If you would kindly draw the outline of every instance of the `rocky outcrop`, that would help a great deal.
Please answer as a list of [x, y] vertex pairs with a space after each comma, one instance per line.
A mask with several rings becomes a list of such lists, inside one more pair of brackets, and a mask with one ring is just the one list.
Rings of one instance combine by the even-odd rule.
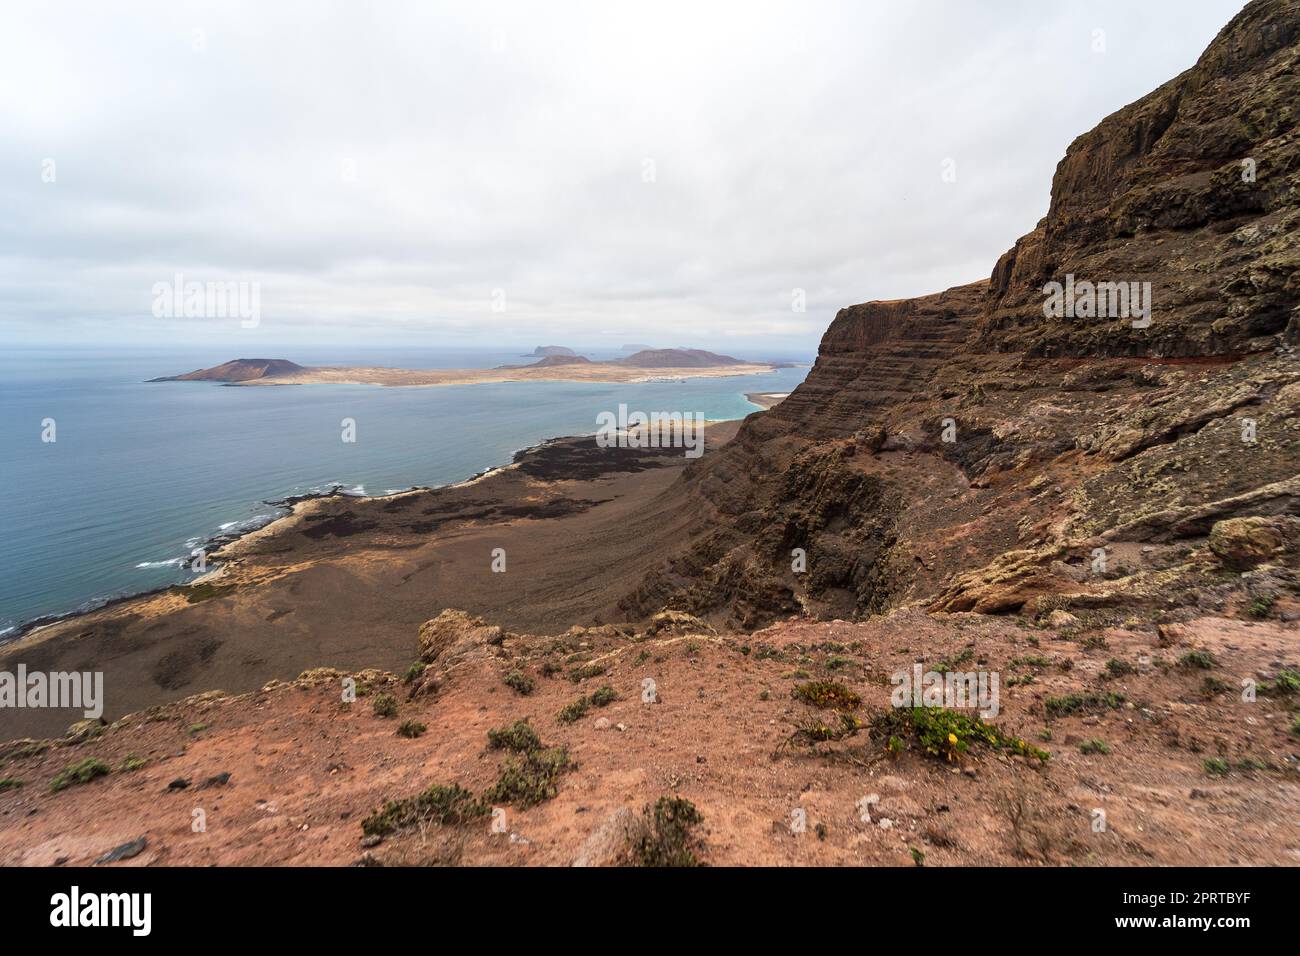
[[499, 626], [489, 624], [460, 610], [448, 608], [444, 610], [435, 618], [422, 624], [418, 634], [420, 658], [425, 664], [446, 663], [461, 648], [501, 643], [505, 634]]
[[[1108, 118], [1073, 142], [1054, 173], [1050, 209], [1036, 230], [1020, 240], [994, 267], [986, 312], [981, 321], [981, 342], [991, 348], [1046, 356], [1148, 355], [1178, 356], [1238, 354], [1270, 348], [1283, 336], [1293, 343], [1300, 326], [1300, 239], [1300, 134], [1296, 129], [1300, 87], [1300, 15], [1293, 0], [1256, 0], [1227, 25], [1191, 69]], [[1126, 319], [1045, 319], [1043, 287], [1070, 274], [1079, 282], [1151, 282], [1151, 326], [1137, 329]]]
[[496, 656], [496, 649], [502, 645], [509, 635], [499, 626], [490, 624], [459, 609], [448, 608], [420, 626], [418, 634], [419, 663], [424, 666], [413, 670], [409, 698], [434, 695], [442, 688], [448, 674], [456, 667], [470, 661], [481, 660]]

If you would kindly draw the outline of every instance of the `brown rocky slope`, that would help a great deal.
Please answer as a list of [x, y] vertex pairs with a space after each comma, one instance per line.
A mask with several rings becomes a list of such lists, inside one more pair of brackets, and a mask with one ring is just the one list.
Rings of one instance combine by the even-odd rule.
[[[866, 303], [841, 310], [823, 338], [818, 361], [805, 382], [774, 410], [750, 418], [725, 452], [691, 467], [673, 491], [697, 502], [697, 537], [623, 602], [630, 617], [666, 605], [704, 615], [717, 625], [754, 627], [798, 609], [820, 616], [870, 613], [904, 604], [1042, 615], [1059, 606], [1087, 612], [1101, 623], [1117, 623], [1132, 613], [1175, 615], [1294, 593], [1300, 452], [1300, 370], [1295, 349], [1300, 321], [1300, 144], [1294, 105], [1300, 101], [1300, 5], [1292, 0], [1253, 2], [1222, 31], [1193, 68], [1077, 139], [1057, 168], [1048, 216], [997, 263], [990, 280], [911, 300]], [[1139, 328], [1131, 318], [1047, 318], [1044, 285], [1067, 277], [1094, 282], [1152, 282], [1151, 322]], [[1206, 550], [1215, 522], [1237, 516], [1266, 520], [1279, 546], [1254, 569], [1224, 569]], [[796, 547], [807, 552], [806, 574], [792, 569]]]
[[[1289, 728], [1298, 692], [1276, 665], [1295, 658], [1294, 630], [1275, 622], [1195, 621], [1157, 633], [1141, 625], [1083, 636], [1070, 621], [1039, 629], [977, 614], [934, 615], [908, 609], [862, 622], [787, 622], [745, 636], [721, 635], [686, 615], [660, 615], [643, 628], [576, 628], [556, 638], [513, 634], [457, 611], [445, 611], [410, 637], [415, 666], [404, 678], [374, 670], [351, 674], [325, 668], [239, 696], [215, 691], [153, 708], [106, 726], [85, 725], [54, 741], [14, 741], [0, 748], [0, 865], [89, 865], [118, 850], [122, 865], [483, 865], [594, 865], [704, 862], [713, 865], [1206, 865], [1300, 863], [1300, 795]], [[960, 746], [934, 745], [891, 723], [889, 673], [939, 658], [1004, 674], [996, 748], [959, 725]], [[1239, 701], [1235, 681], [1252, 675], [1260, 684], [1254, 704]], [[819, 680], [851, 689], [843, 699], [805, 692]], [[346, 677], [357, 684], [355, 702], [342, 700]]]

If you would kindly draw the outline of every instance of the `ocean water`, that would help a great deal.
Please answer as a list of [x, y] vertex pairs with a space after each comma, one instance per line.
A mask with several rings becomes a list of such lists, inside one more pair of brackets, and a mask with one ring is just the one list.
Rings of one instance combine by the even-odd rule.
[[[640, 384], [542, 382], [399, 388], [324, 385], [236, 388], [201, 382], [148, 384], [145, 380], [218, 364], [233, 356], [155, 352], [107, 356], [84, 350], [15, 350], [0, 358], [0, 464], [6, 492], [0, 505], [0, 640], [31, 619], [94, 607], [102, 601], [190, 580], [189, 552], [215, 535], [260, 526], [281, 512], [265, 502], [340, 485], [355, 494], [382, 494], [410, 487], [453, 483], [508, 462], [516, 451], [552, 437], [595, 432], [597, 414], [625, 402], [632, 410], [698, 412], [711, 419], [735, 419], [756, 411], [744, 392], [790, 392], [808, 372], [802, 367], [758, 375]], [[326, 353], [288, 356], [303, 364], [360, 364], [415, 368], [480, 367], [524, 363], [523, 348], [502, 352], [421, 350]], [[356, 443], [341, 441], [343, 418], [356, 420]], [[41, 441], [45, 419], [55, 420], [55, 442]]]

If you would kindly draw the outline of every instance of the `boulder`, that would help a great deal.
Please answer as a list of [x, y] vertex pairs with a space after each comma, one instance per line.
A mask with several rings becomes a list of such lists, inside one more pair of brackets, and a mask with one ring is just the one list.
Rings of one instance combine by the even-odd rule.
[[1079, 618], [1072, 614], [1061, 609], [1056, 609], [1051, 612], [1046, 619], [1046, 623], [1049, 628], [1058, 629], [1058, 630], [1078, 627], [1081, 624]]
[[1272, 519], [1260, 517], [1229, 518], [1215, 523], [1211, 529], [1208, 543], [1210, 549], [1225, 567], [1240, 571], [1249, 570], [1269, 560], [1284, 544], [1283, 534]]
[[622, 862], [638, 823], [636, 815], [628, 807], [620, 807], [607, 816], [591, 834], [580, 849], [572, 865], [578, 867], [616, 866]]

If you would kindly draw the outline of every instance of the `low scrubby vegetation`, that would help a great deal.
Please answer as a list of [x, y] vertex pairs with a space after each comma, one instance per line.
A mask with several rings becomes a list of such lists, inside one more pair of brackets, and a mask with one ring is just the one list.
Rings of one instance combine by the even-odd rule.
[[128, 753], [123, 759], [118, 769], [123, 772], [129, 772], [143, 768], [147, 764], [147, 760], [133, 753]]
[[551, 747], [531, 750], [508, 757], [502, 764], [496, 783], [484, 793], [485, 799], [494, 802], [515, 804], [524, 810], [554, 797], [557, 791], [556, 781], [561, 774], [574, 766], [565, 747]]
[[1113, 693], [1104, 694], [1088, 692], [1065, 695], [1061, 697], [1048, 697], [1044, 704], [1045, 712], [1049, 719], [1080, 714], [1090, 714], [1121, 707], [1126, 699], [1123, 694]]
[[70, 765], [56, 775], [50, 785], [51, 791], [59, 791], [71, 786], [88, 783], [101, 776], [108, 775], [111, 771], [109, 765], [102, 760], [92, 757], [88, 757], [78, 762]]
[[397, 729], [397, 735], [404, 738], [413, 739], [422, 736], [427, 730], [426, 724], [413, 719], [409, 719], [402, 722]]
[[1193, 650], [1186, 653], [1179, 660], [1179, 666], [1190, 669], [1211, 669], [1216, 666], [1216, 662], [1212, 654], [1206, 651]]
[[844, 711], [850, 711], [860, 706], [862, 699], [839, 682], [823, 680], [804, 683], [796, 686], [791, 695], [797, 700], [817, 708]]
[[576, 699], [563, 707], [557, 715], [557, 719], [562, 723], [573, 723], [579, 720], [588, 712], [590, 704], [589, 699], [584, 696]]
[[565, 747], [546, 748], [527, 720], [521, 719], [506, 727], [488, 731], [489, 749], [511, 751], [501, 765], [496, 782], [479, 796], [457, 784], [447, 785], [435, 784], [413, 797], [387, 801], [362, 822], [362, 831], [369, 836], [383, 836], [416, 825], [452, 826], [468, 822], [491, 813], [494, 804], [508, 803], [526, 809], [556, 796], [558, 777], [575, 766]]
[[886, 748], [895, 754], [910, 746], [926, 754], [954, 761], [969, 751], [971, 745], [976, 744], [1046, 762], [1050, 757], [1049, 753], [1033, 746], [1021, 738], [1005, 733], [996, 725], [984, 723], [977, 715], [936, 707], [895, 708], [877, 716], [872, 727], [874, 735], [886, 741]]
[[702, 865], [699, 858], [704, 843], [695, 831], [703, 822], [703, 817], [690, 801], [679, 797], [661, 797], [652, 807], [648, 805], [643, 809], [642, 817], [630, 836], [630, 855], [634, 865], [645, 867], [693, 867]]
[[523, 753], [539, 749], [543, 746], [539, 736], [526, 719], [521, 719], [506, 727], [488, 730], [489, 748], [495, 750], [506, 750]]
[[532, 693], [535, 685], [533, 679], [529, 676], [518, 670], [514, 670], [505, 675], [502, 682], [521, 696], [526, 696]]
[[448, 786], [435, 784], [413, 797], [402, 800], [389, 801], [370, 815], [360, 824], [365, 835], [383, 836], [404, 828], [417, 825], [448, 825], [461, 823], [490, 813], [490, 807], [478, 799], [469, 791], [455, 784]]

